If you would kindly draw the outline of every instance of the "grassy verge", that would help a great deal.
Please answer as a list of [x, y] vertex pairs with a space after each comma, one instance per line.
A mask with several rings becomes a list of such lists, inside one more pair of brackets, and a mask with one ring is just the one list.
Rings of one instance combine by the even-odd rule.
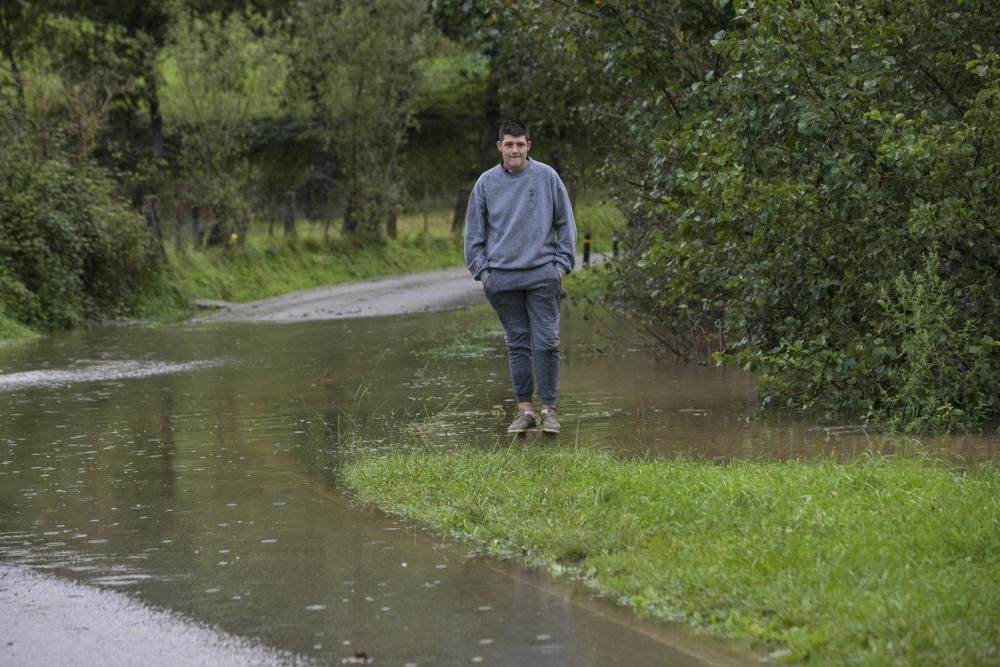
[[493, 451], [463, 450], [447, 453], [405, 453], [359, 458], [343, 466], [343, 479], [360, 500], [484, 547], [489, 552], [576, 574], [607, 595], [656, 618], [685, 621], [707, 632], [740, 640], [773, 657], [824, 665], [872, 664], [963, 665], [1000, 664], [1000, 471], [987, 467], [966, 472], [917, 460], [872, 459], [848, 465], [831, 462], [738, 462], [722, 465], [684, 460], [626, 459], [584, 448], [499, 448]]
[[0, 344], [6, 341], [10, 341], [30, 338], [38, 335], [27, 327], [9, 318], [0, 310]]
[[350, 241], [323, 242], [319, 240], [277, 237], [252, 241], [242, 248], [220, 248], [172, 253], [166, 270], [142, 297], [138, 313], [147, 318], [166, 321], [179, 319], [189, 314], [192, 302], [197, 298], [244, 302], [323, 285], [458, 265], [463, 262], [459, 239], [418, 236], [360, 247]]
[[593, 253], [612, 253], [612, 237], [616, 234], [621, 236], [626, 223], [625, 216], [610, 203], [588, 199], [577, 203], [575, 207], [575, 217], [577, 222], [578, 232], [577, 262], [582, 264], [583, 258], [582, 240], [586, 234], [591, 234], [591, 249]]
[[142, 292], [137, 311], [138, 316], [159, 321], [173, 321], [190, 316], [193, 301], [198, 298], [240, 302], [255, 300], [319, 286], [388, 275], [462, 265], [461, 239], [450, 233], [450, 212], [440, 209], [420, 214], [403, 216], [399, 222], [399, 238], [363, 245], [350, 238], [341, 238], [336, 229], [326, 239], [322, 226], [300, 222], [294, 235], [285, 236], [278, 224], [273, 236], [268, 233], [266, 224], [254, 225], [244, 247], [219, 247], [194, 250], [188, 247], [176, 252], [171, 239], [165, 244], [168, 254], [167, 266], [155, 282]]
[[[445, 208], [400, 217], [398, 239], [365, 245], [340, 237], [335, 231], [329, 240], [324, 239], [322, 227], [299, 223], [295, 236], [267, 235], [266, 227], [258, 226], [243, 247], [174, 250], [172, 243], [167, 242], [168, 264], [162, 275], [142, 293], [137, 315], [159, 321], [174, 321], [188, 316], [195, 298], [245, 302], [324, 285], [459, 265], [464, 263], [461, 235], [451, 234], [451, 211]], [[593, 233], [597, 243], [609, 249], [611, 232], [621, 222], [619, 213], [606, 204], [588, 201], [577, 205], [581, 238], [584, 228]]]

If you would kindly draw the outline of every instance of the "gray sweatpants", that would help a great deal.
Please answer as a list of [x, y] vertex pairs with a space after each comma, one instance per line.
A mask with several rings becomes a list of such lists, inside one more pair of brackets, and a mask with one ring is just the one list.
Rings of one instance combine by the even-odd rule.
[[554, 405], [559, 393], [559, 335], [560, 307], [562, 291], [558, 270], [554, 263], [533, 269], [525, 270], [504, 270], [488, 269], [483, 277], [485, 294], [497, 314], [504, 331], [514, 394], [519, 402], [531, 402], [536, 382], [543, 405]]

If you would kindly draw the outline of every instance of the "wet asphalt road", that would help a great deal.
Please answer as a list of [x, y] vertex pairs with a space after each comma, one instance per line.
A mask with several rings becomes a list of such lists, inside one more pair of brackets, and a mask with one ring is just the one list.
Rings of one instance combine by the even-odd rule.
[[311, 663], [303, 658], [230, 635], [194, 622], [176, 614], [146, 606], [125, 595], [37, 573], [22, 567], [0, 565], [0, 664], [7, 667], [75, 665], [141, 665], [152, 667], [175, 665], [215, 667], [261, 665], [306, 665]]

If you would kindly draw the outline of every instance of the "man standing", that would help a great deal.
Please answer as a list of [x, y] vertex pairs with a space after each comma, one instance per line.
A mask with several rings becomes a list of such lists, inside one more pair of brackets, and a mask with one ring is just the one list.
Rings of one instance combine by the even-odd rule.
[[[497, 314], [504, 331], [513, 388], [520, 411], [508, 428], [508, 433], [521, 433], [539, 424], [543, 432], [558, 433], [560, 426], [555, 406], [559, 391], [559, 328], [562, 279], [575, 267], [576, 226], [567, 190], [559, 176], [551, 167], [527, 157], [532, 144], [527, 129], [516, 121], [501, 125], [496, 146], [501, 154], [501, 164], [481, 174], [470, 196], [465, 234], [465, 257], [468, 269], [476, 280], [482, 281], [486, 295]], [[541, 404], [541, 414], [536, 418], [532, 401], [536, 382]]]

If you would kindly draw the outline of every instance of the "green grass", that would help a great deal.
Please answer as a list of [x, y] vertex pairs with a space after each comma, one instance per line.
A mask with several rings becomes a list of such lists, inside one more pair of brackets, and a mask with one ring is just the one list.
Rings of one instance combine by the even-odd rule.
[[579, 239], [577, 253], [577, 261], [582, 264], [583, 256], [581, 244], [585, 234], [591, 234], [591, 247], [592, 253], [612, 253], [612, 235], [616, 233], [621, 236], [626, 223], [625, 216], [616, 208], [612, 204], [595, 199], [587, 199], [577, 202], [574, 212], [577, 223]]
[[277, 224], [274, 236], [267, 236], [266, 225], [257, 225], [248, 236], [244, 247], [175, 250], [171, 241], [167, 241], [168, 265], [158, 281], [144, 292], [139, 309], [140, 315], [154, 320], [169, 321], [188, 316], [193, 299], [200, 298], [242, 302], [259, 299], [324, 285], [459, 265], [463, 264], [461, 239], [450, 234], [450, 221], [443, 212], [432, 212], [426, 216], [414, 215], [401, 218], [398, 239], [362, 245], [350, 239], [343, 239], [335, 232], [325, 241], [322, 226], [299, 223], [295, 235], [285, 236]]
[[[143, 292], [137, 314], [156, 321], [173, 321], [189, 316], [193, 299], [200, 298], [239, 302], [260, 299], [318, 286], [432, 269], [463, 265], [462, 237], [451, 233], [452, 213], [450, 209], [435, 207], [401, 216], [398, 225], [398, 239], [362, 246], [348, 238], [341, 238], [335, 224], [326, 240], [322, 225], [299, 222], [294, 235], [284, 236], [280, 223], [275, 225], [274, 234], [268, 236], [266, 224], [258, 223], [253, 226], [244, 247], [175, 250], [172, 238], [165, 240], [169, 263], [161, 276]], [[604, 246], [610, 247], [610, 231], [620, 223], [619, 214], [608, 206], [595, 201], [577, 205], [581, 229], [594, 230], [595, 239], [609, 239]]]
[[822, 665], [1000, 665], [1000, 472], [990, 466], [964, 471], [915, 459], [870, 459], [849, 465], [833, 462], [738, 462], [723, 464], [653, 458], [628, 459], [584, 448], [517, 448], [430, 453], [416, 452], [358, 458], [344, 463], [343, 480], [359, 499], [504, 556], [514, 555], [557, 572], [570, 571], [618, 601], [656, 618], [686, 622], [706, 632], [733, 638], [773, 657]]
[[176, 272], [187, 292], [200, 296], [236, 301], [244, 301], [268, 297], [321, 285], [442, 267], [461, 265], [461, 255], [457, 243], [441, 239], [418, 239], [353, 248], [342, 244], [312, 246], [308, 244], [280, 239], [266, 245], [225, 252], [190, 253], [177, 259]]
[[27, 327], [9, 318], [0, 310], [0, 343], [8, 341], [31, 338], [39, 335]]

